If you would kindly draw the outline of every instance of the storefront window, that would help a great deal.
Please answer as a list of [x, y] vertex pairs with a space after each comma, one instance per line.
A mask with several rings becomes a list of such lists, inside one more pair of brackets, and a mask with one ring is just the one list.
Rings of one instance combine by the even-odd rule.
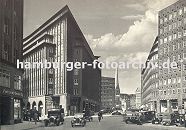
[[21, 104], [19, 99], [14, 99], [14, 119], [20, 119], [21, 117], [21, 105], [19, 104]]

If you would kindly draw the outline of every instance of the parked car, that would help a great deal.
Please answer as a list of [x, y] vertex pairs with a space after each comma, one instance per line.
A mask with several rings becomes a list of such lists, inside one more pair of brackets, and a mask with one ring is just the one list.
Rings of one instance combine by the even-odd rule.
[[74, 115], [74, 119], [71, 121], [71, 125], [72, 127], [76, 126], [80, 126], [84, 127], [86, 125], [86, 121], [84, 117], [84, 113], [78, 113]]
[[163, 113], [162, 124], [165, 125], [174, 125], [175, 123], [174, 117], [172, 113]]
[[85, 120], [91, 122], [89, 121], [93, 121], [93, 117], [91, 116], [95, 113], [88, 109], [83, 111]]
[[158, 113], [153, 117], [152, 122], [152, 124], [160, 124], [162, 122], [163, 114], [162, 113]]
[[179, 126], [185, 126], [185, 114], [182, 114], [174, 113], [174, 125]]
[[151, 123], [153, 119], [155, 116], [155, 111], [140, 111], [141, 117], [142, 122], [145, 123]]
[[110, 114], [114, 115], [122, 115], [122, 113], [118, 111], [115, 111]]
[[129, 122], [132, 123], [140, 125], [142, 125], [142, 122], [140, 113], [136, 111], [126, 111], [124, 115], [124, 119], [123, 119], [127, 125]]
[[52, 123], [58, 126], [61, 124], [59, 123], [63, 124], [64, 120], [64, 109], [50, 109], [49, 108], [48, 113], [47, 119], [44, 119], [45, 126], [47, 126]]

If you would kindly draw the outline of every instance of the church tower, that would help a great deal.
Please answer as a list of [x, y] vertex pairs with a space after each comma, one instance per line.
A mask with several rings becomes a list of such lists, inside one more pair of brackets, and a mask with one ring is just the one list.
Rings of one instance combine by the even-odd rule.
[[119, 109], [121, 106], [120, 97], [120, 93], [119, 82], [118, 73], [118, 69], [117, 67], [115, 74], [115, 105], [116, 109]]

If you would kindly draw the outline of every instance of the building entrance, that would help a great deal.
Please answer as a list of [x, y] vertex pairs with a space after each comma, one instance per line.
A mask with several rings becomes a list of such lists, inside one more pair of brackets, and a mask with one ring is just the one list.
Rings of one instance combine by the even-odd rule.
[[10, 97], [0, 97], [0, 123], [1, 125], [10, 124], [11, 117], [10, 116], [11, 112], [10, 114], [11, 110], [10, 99], [11, 101]]

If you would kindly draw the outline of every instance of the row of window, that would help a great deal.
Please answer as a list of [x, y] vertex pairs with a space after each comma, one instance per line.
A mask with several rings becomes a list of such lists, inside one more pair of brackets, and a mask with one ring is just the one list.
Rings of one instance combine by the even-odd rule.
[[182, 19], [184, 20], [180, 20], [171, 24], [168, 25], [161, 28], [160, 29], [160, 34], [166, 33], [175, 29], [176, 29], [184, 24], [186, 24], [186, 18]]
[[[161, 91], [162, 90], [159, 91], [160, 95], [165, 95], [176, 94], [180, 94], [181, 93], [181, 89], [176, 89], [178, 90], [174, 89], [173, 90], [169, 89], [171, 90], [167, 90]], [[183, 93], [186, 93], [186, 88], [184, 88], [183, 91]]]
[[162, 23], [169, 21], [167, 20], [171, 20], [177, 17], [178, 16], [180, 16], [184, 13], [186, 13], [186, 7], [182, 7], [184, 8], [181, 8], [177, 11], [175, 11], [171, 13], [168, 13], [170, 14], [164, 17], [165, 18], [160, 18], [160, 24], [164, 24]]
[[[170, 57], [163, 59], [165, 60], [163, 61], [168, 63], [169, 61], [172, 62], [181, 61], [182, 59], [186, 59], [186, 53], [181, 54], [183, 55], [179, 54], [176, 56], [174, 55]], [[160, 60], [159, 62], [159, 66], [162, 66], [163, 64], [164, 63]]]
[[[176, 38], [181, 38], [182, 36], [186, 36], [186, 29], [185, 29], [182, 31], [175, 32], [175, 33], [163, 38], [160, 38], [160, 43], [159, 41], [160, 45], [164, 43], [171, 42], [173, 40], [178, 39]], [[184, 40], [184, 42], [185, 42], [185, 41]]]
[[168, 53], [174, 51], [181, 49], [182, 47], [185, 48], [186, 48], [186, 42], [183, 42], [183, 44], [181, 43], [176, 44], [178, 45], [174, 44], [171, 46], [164, 47], [162, 51], [162, 49], [159, 49], [159, 51], [160, 55]]
[[[163, 85], [168, 85], [172, 84], [181, 83], [181, 77], [179, 77], [175, 78], [163, 79], [161, 79], [159, 80], [159, 84], [160, 86]], [[186, 76], [185, 77], [184, 75], [183, 80], [186, 81]]]

